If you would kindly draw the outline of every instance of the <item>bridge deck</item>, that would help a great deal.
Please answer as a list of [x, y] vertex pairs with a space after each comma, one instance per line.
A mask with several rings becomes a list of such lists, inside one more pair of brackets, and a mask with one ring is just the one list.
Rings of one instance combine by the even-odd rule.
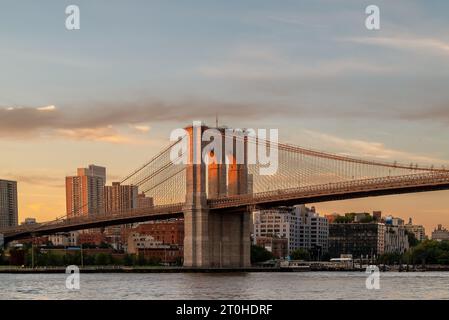
[[[306, 203], [312, 203], [335, 200], [407, 193], [420, 192], [449, 189], [449, 172], [433, 172], [402, 176], [368, 179], [346, 182], [334, 183], [266, 192], [247, 195], [241, 195], [207, 200], [210, 210], [217, 210], [225, 212], [237, 211], [247, 207], [269, 207], [279, 205], [288, 205]], [[26, 238], [32, 235], [41, 235], [108, 226], [179, 217], [183, 217], [183, 203], [174, 204], [133, 210], [100, 215], [79, 217], [1, 230], [6, 242], [16, 239]]]

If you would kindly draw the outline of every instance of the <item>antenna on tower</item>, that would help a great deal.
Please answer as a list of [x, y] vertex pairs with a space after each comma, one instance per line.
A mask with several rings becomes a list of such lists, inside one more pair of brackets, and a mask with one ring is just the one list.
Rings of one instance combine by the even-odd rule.
[[216, 128], [218, 128], [218, 113], [216, 113]]

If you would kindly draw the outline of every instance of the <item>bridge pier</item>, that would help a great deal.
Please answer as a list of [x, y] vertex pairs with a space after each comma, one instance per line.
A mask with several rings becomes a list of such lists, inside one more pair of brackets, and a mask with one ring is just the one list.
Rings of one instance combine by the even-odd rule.
[[[207, 204], [206, 185], [206, 169], [210, 172], [209, 189], [212, 198], [226, 194], [226, 172], [224, 164], [206, 166], [203, 161], [198, 159], [205, 145], [201, 139], [203, 131], [208, 128], [204, 126], [194, 126], [186, 128], [190, 136], [189, 159], [186, 169], [186, 202], [183, 210], [185, 225], [184, 230], [185, 234], [184, 243], [184, 266], [201, 268], [216, 267], [250, 267], [250, 212], [235, 212], [231, 213], [210, 211]], [[242, 173], [246, 172], [240, 165], [231, 171], [231, 176], [235, 178], [231, 193], [238, 194], [240, 189], [247, 189], [239, 187], [237, 183], [243, 180]]]
[[205, 210], [186, 209], [184, 212], [185, 230], [184, 251], [184, 266], [189, 267], [207, 268], [208, 267], [250, 267], [250, 216], [247, 212], [237, 213], [224, 213], [212, 212]]

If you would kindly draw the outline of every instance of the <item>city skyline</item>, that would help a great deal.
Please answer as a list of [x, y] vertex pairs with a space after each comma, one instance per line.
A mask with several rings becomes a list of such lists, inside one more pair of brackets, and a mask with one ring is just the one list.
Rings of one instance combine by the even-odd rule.
[[[447, 146], [449, 97], [447, 93], [449, 48], [447, 12], [448, 3], [435, 1], [432, 6], [415, 1], [378, 2], [382, 16], [381, 30], [372, 33], [364, 28], [364, 6], [356, 2], [340, 2], [330, 8], [329, 1], [288, 3], [281, 9], [269, 1], [259, 2], [257, 8], [249, 3], [214, 4], [197, 1], [196, 5], [137, 2], [134, 6], [80, 1], [82, 27], [78, 34], [64, 29], [64, 11], [67, 1], [57, 4], [44, 3], [16, 3], [0, 13], [0, 37], [6, 40], [0, 44], [0, 66], [9, 77], [0, 77], [0, 178], [18, 181], [20, 222], [27, 217], [35, 217], [40, 221], [50, 220], [65, 213], [64, 177], [72, 175], [74, 169], [90, 163], [106, 166], [110, 173], [108, 181], [116, 181], [149, 159], [166, 144], [171, 130], [199, 119], [213, 124], [218, 113], [220, 123], [235, 127], [257, 127], [280, 128], [280, 140], [311, 148], [359, 157], [440, 166], [449, 164], [449, 152]], [[416, 223], [424, 225], [428, 233], [440, 223], [449, 226], [448, 191], [390, 196], [314, 204], [323, 213], [381, 210], [404, 218], [413, 217]], [[35, 26], [32, 31], [16, 18], [18, 14]], [[407, 7], [407, 20], [402, 16]]]

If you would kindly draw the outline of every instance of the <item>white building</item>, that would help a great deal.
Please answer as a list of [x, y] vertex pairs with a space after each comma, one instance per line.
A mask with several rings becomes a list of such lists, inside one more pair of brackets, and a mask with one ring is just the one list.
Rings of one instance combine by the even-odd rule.
[[405, 227], [402, 225], [386, 225], [385, 233], [384, 252], [387, 253], [403, 253], [409, 249], [408, 236], [407, 236]]
[[406, 224], [405, 225], [406, 230], [410, 233], [413, 233], [415, 237], [418, 241], [422, 241], [426, 239], [425, 230], [425, 228], [421, 225], [414, 225], [412, 222], [412, 218], [409, 218], [409, 222]]
[[58, 233], [50, 235], [48, 237], [49, 242], [51, 242], [53, 246], [68, 246], [69, 244], [69, 238], [67, 233]]
[[328, 241], [329, 229], [327, 219], [318, 215], [313, 207], [309, 209], [304, 204], [292, 207], [280, 207], [263, 210], [258, 210], [253, 212], [253, 227], [254, 243], [256, 243], [258, 237], [269, 237], [276, 236], [280, 238], [286, 238], [288, 241], [288, 251], [289, 253], [299, 248], [310, 249], [319, 249], [321, 254], [328, 251]]
[[129, 234], [128, 238], [126, 250], [128, 254], [133, 254], [137, 253], [139, 249], [162, 249], [166, 248], [166, 249], [170, 248], [170, 245], [166, 245], [161, 241], [155, 240], [153, 236], [149, 235], [142, 234], [136, 232]]
[[48, 236], [48, 240], [55, 246], [77, 246], [78, 244], [78, 237], [79, 233], [77, 232], [68, 232], [66, 233], [58, 233], [51, 235]]

